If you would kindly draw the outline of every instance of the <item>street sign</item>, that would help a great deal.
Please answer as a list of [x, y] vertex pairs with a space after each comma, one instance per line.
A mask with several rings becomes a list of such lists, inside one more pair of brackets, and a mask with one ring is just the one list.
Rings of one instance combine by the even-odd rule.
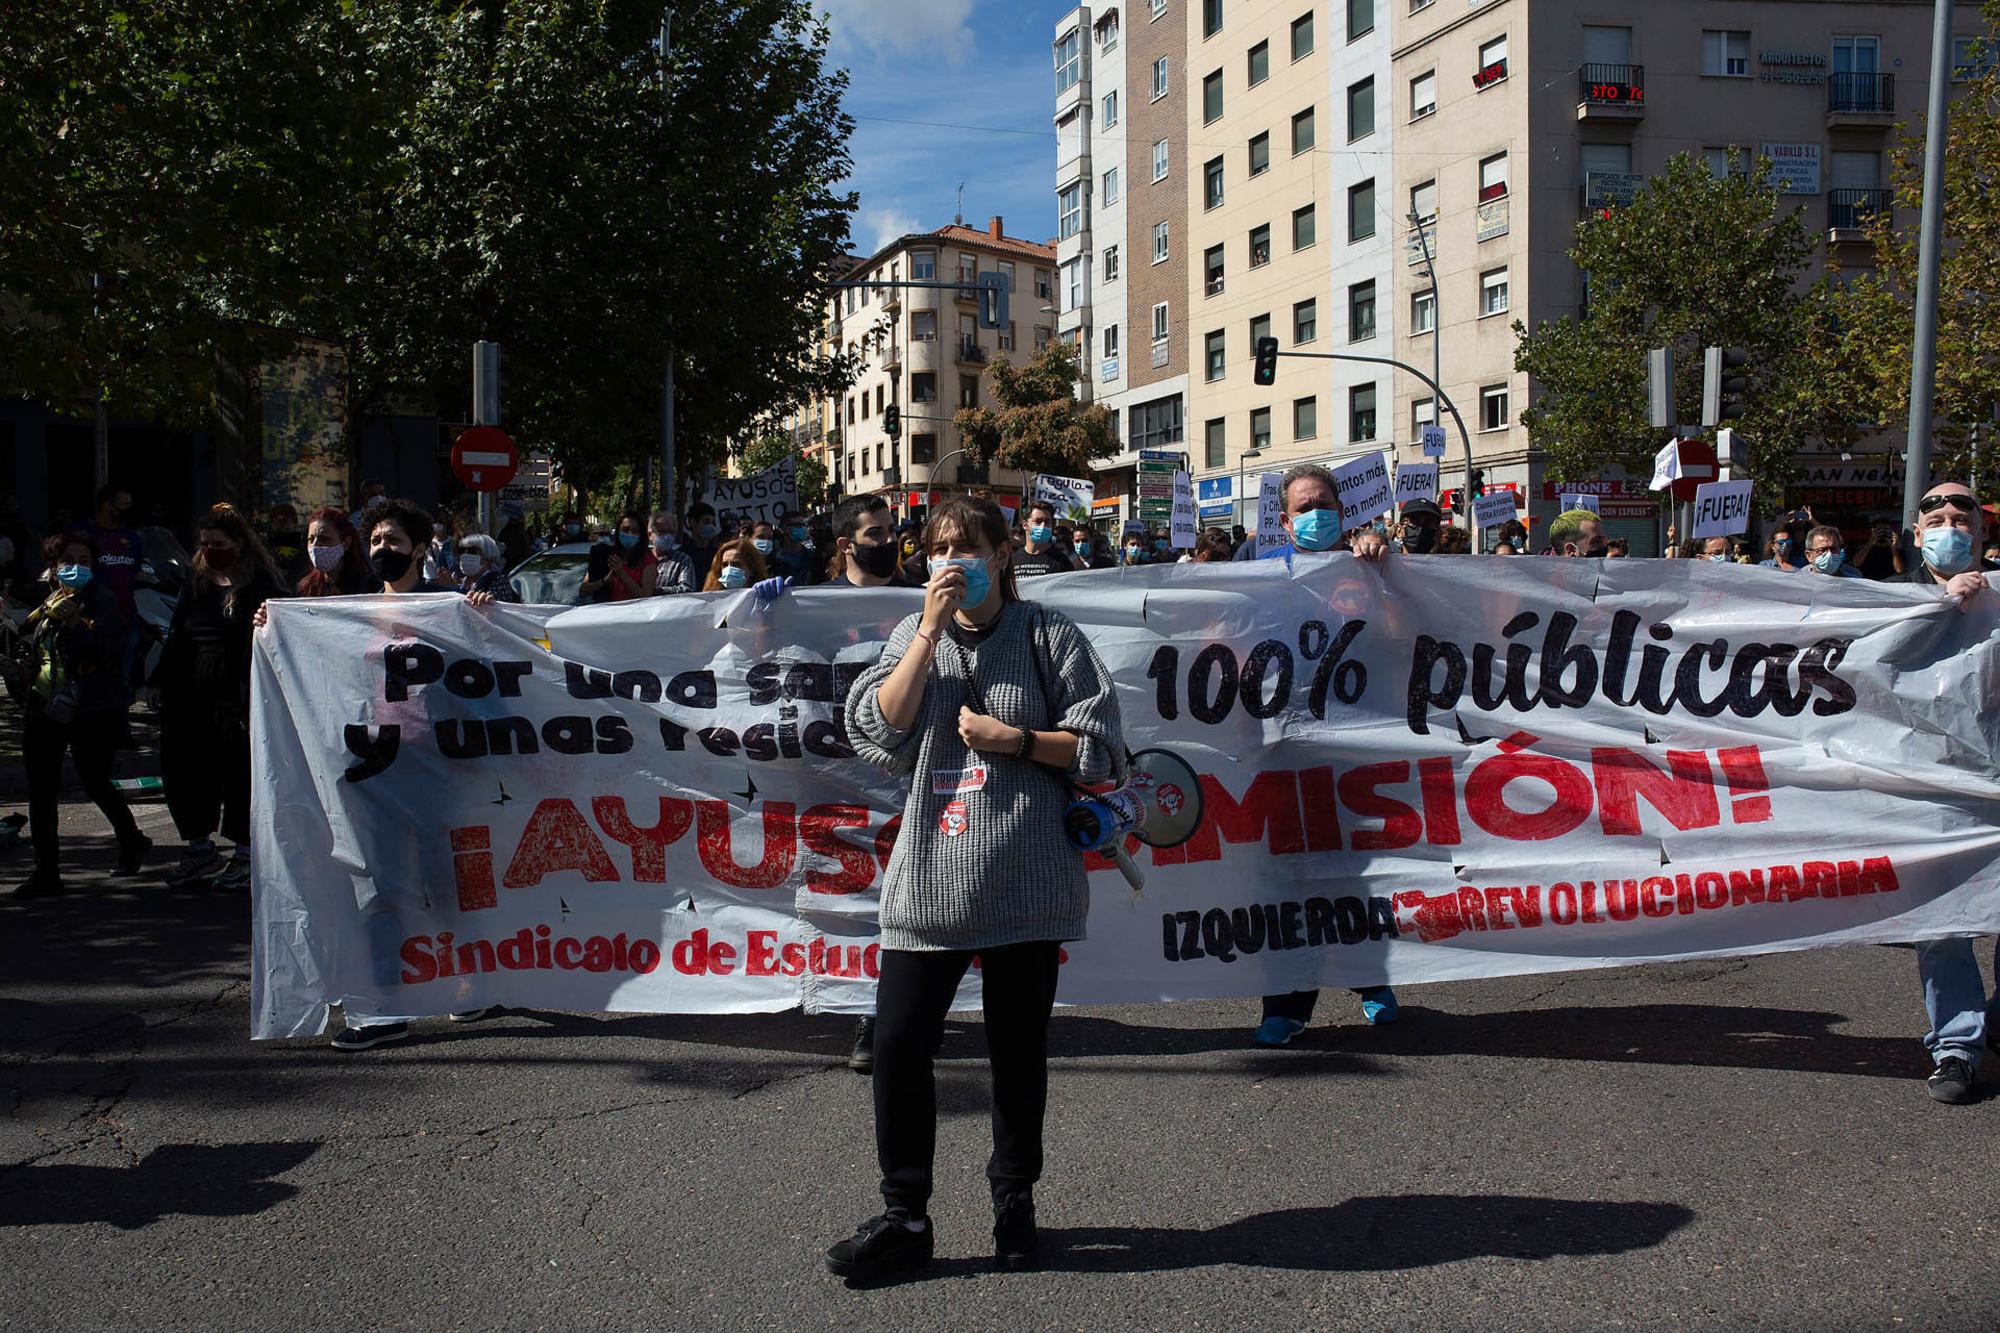
[[1691, 503], [1696, 500], [1699, 486], [1716, 480], [1717, 455], [1714, 448], [1705, 441], [1697, 438], [1686, 438], [1679, 442], [1679, 475], [1672, 481], [1672, 494], [1677, 501]]
[[499, 491], [512, 481], [519, 467], [519, 454], [514, 442], [503, 430], [494, 426], [475, 426], [459, 435], [452, 445], [450, 461], [455, 476], [468, 489], [479, 492]]

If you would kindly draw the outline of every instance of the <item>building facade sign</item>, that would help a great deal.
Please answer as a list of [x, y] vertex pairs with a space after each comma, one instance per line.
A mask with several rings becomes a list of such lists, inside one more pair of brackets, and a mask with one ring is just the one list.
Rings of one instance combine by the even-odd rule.
[[1822, 144], [1764, 142], [1759, 145], [1759, 153], [1773, 162], [1772, 181], [1783, 183], [1791, 195], [1818, 195], [1821, 191]]
[[1829, 56], [1819, 52], [1770, 49], [1759, 51], [1760, 81], [1768, 83], [1786, 83], [1806, 85], [1825, 85], [1828, 79]]

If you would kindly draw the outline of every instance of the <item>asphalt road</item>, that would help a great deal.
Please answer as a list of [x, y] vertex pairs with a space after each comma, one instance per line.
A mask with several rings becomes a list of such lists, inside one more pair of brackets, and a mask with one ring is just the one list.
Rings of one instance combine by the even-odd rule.
[[[797, 1015], [729, 1019], [513, 1013], [473, 1027], [428, 1022], [408, 1044], [350, 1056], [309, 1041], [253, 1045], [247, 1038], [247, 905], [240, 899], [83, 877], [68, 899], [0, 905], [0, 1311], [18, 1329], [876, 1328], [1991, 1329], [1999, 1323], [2000, 1099], [1956, 1109], [1926, 1099], [1920, 994], [1907, 950], [1865, 949], [1406, 989], [1399, 1025], [1368, 1029], [1350, 996], [1332, 991], [1296, 1050], [1251, 1050], [1252, 1005], [1219, 1002], [1063, 1011], [1055, 1021], [1048, 1174], [1038, 1192], [1047, 1271], [992, 1273], [982, 1170], [988, 1141], [980, 1023], [955, 1021], [942, 1054], [938, 1264], [920, 1280], [855, 1291], [820, 1270], [820, 1251], [876, 1209], [867, 1083], [844, 1068], [847, 1023]], [[102, 866], [109, 847], [78, 836], [77, 858]], [[26, 870], [25, 847], [0, 862], [9, 881]]]

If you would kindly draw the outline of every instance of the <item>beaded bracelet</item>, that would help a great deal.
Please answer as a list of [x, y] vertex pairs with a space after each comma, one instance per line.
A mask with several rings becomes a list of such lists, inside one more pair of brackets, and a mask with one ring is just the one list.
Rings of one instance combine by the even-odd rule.
[[1016, 753], [1016, 757], [1022, 759], [1031, 759], [1035, 741], [1035, 733], [1024, 726], [1021, 730], [1021, 738]]

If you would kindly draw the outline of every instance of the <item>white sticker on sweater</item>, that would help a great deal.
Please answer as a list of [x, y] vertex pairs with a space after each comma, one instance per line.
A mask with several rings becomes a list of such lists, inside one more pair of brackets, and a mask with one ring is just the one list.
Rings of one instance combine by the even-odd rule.
[[976, 762], [965, 768], [957, 770], [938, 770], [933, 773], [933, 794], [938, 795], [949, 795], [982, 789], [987, 784], [989, 769], [982, 763]]

